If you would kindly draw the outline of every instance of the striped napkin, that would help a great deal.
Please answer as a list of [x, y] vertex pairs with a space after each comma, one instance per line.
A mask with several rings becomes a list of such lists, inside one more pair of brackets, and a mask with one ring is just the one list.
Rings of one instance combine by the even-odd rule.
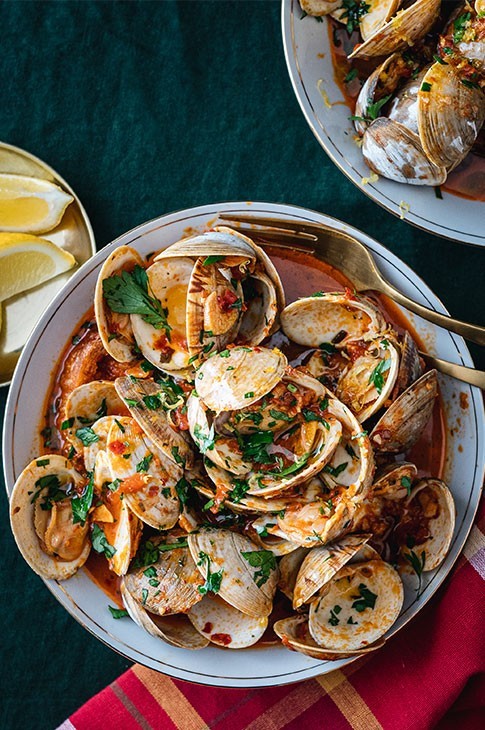
[[484, 730], [485, 721], [485, 500], [482, 500], [478, 516], [462, 554], [445, 584], [414, 620], [378, 651], [340, 670], [294, 685], [250, 690], [210, 688], [175, 680], [136, 664], [78, 710], [57, 730], [198, 730], [206, 728], [238, 730], [296, 730], [316, 728], [327, 730], [431, 730]]

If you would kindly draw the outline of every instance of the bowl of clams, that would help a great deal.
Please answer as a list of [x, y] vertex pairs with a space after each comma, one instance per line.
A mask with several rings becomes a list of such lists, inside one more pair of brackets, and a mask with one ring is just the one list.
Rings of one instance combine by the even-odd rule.
[[40, 320], [23, 353], [9, 394], [4, 435], [5, 470], [13, 535], [21, 555], [61, 603], [88, 630], [126, 657], [174, 677], [216, 686], [253, 687], [290, 683], [325, 673], [383, 647], [426, 603], [447, 575], [463, 547], [478, 504], [483, 475], [484, 414], [477, 390], [425, 368], [418, 351], [425, 349], [470, 366], [471, 359], [461, 339], [409, 315], [374, 292], [357, 293], [347, 276], [327, 264], [316, 249], [259, 240], [257, 226], [239, 232], [217, 216], [248, 213], [320, 223], [354, 236], [367, 246], [388, 279], [410, 296], [443, 312], [441, 302], [405, 264], [370, 237], [327, 216], [292, 206], [253, 202], [215, 204], [166, 215], [128, 232], [87, 262], [65, 287]]
[[365, 193], [389, 211], [420, 228], [450, 239], [477, 245], [485, 245], [482, 221], [485, 196], [485, 140], [483, 126], [485, 115], [485, 8], [482, 0], [459, 2], [430, 0], [282, 0], [282, 26], [287, 66], [297, 99], [312, 131], [333, 162]]

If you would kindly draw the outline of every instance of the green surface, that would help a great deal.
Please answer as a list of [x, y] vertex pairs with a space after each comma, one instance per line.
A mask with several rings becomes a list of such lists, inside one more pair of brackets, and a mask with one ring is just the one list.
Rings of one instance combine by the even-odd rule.
[[[99, 247], [138, 224], [172, 210], [223, 200], [253, 199], [293, 203], [332, 214], [370, 233], [411, 265], [435, 291], [456, 317], [481, 322], [484, 308], [483, 265], [485, 252], [428, 235], [392, 217], [355, 188], [329, 161], [305, 123], [287, 76], [281, 40], [279, 2], [7, 2], [0, 4], [0, 25], [2, 29], [0, 139], [36, 154], [50, 164], [71, 184], [88, 210]], [[128, 666], [128, 662], [97, 641], [65, 612], [19, 556], [8, 528], [7, 501], [3, 493], [0, 499], [4, 528], [1, 533], [2, 654], [0, 728], [53, 728], [84, 701], [107, 684]], [[2, 413], [7, 394], [0, 390]], [[484, 356], [475, 363], [485, 369]]]

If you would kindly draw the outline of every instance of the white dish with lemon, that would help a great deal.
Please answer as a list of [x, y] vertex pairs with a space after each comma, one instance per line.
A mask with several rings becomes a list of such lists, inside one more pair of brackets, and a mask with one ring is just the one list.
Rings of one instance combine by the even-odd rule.
[[65, 181], [41, 160], [20, 149], [0, 142], [0, 385], [6, 385], [10, 379], [22, 348], [42, 312], [76, 269], [95, 253], [94, 236], [87, 216], [78, 198]]

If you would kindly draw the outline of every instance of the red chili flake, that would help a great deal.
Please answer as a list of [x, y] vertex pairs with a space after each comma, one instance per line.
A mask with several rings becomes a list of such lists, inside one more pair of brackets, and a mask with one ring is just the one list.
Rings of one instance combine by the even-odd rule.
[[222, 644], [225, 646], [229, 645], [232, 641], [232, 637], [230, 635], [222, 633], [216, 633], [211, 635], [210, 639], [215, 642]]
[[204, 625], [204, 626], [202, 630], [203, 633], [209, 633], [212, 631], [213, 627], [212, 623], [208, 622]]
[[237, 295], [233, 292], [227, 288], [222, 294], [217, 296], [217, 300], [220, 310], [225, 313], [231, 310], [232, 307], [237, 300], [238, 299]]
[[108, 448], [114, 453], [119, 455], [124, 453], [126, 447], [124, 442], [120, 440], [116, 440], [110, 443]]
[[347, 287], [345, 287], [345, 298], [351, 300], [356, 300], [356, 297], [354, 291]]

